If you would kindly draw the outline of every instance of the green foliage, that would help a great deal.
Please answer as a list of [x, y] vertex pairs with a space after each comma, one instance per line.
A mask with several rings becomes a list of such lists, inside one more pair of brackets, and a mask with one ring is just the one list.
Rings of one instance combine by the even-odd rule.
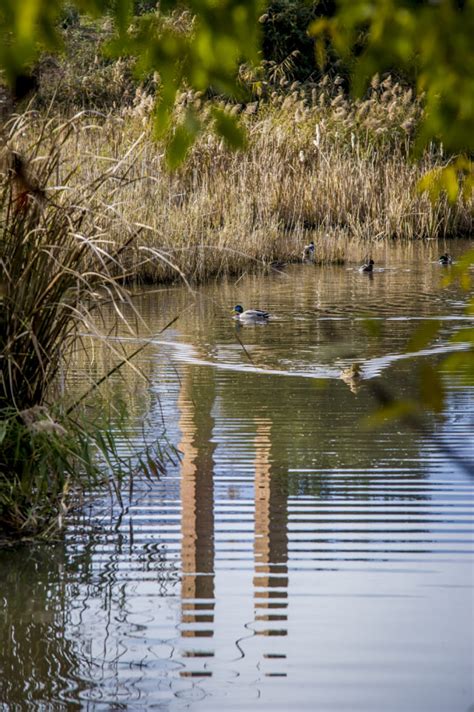
[[444, 387], [439, 370], [429, 363], [424, 363], [419, 370], [419, 402], [422, 408], [430, 410], [436, 413], [441, 413], [444, 408]]
[[421, 350], [429, 345], [437, 334], [441, 325], [440, 319], [431, 319], [423, 322], [417, 329], [407, 345], [407, 352], [413, 352]]
[[[448, 344], [457, 350], [439, 360], [436, 364], [425, 362], [417, 369], [418, 395], [416, 399], [406, 400], [396, 398], [380, 384], [374, 385], [372, 390], [379, 403], [377, 411], [366, 419], [369, 427], [378, 426], [388, 419], [400, 419], [414, 429], [424, 432], [423, 419], [427, 411], [442, 416], [445, 408], [445, 391], [443, 374], [454, 373], [463, 382], [470, 386], [474, 383], [474, 327], [462, 327], [450, 337]], [[472, 283], [472, 266], [474, 262], [474, 250], [471, 250], [460, 258], [456, 263], [446, 268], [449, 272], [443, 281], [445, 288], [456, 282], [467, 292], [471, 290]], [[406, 346], [406, 352], [413, 353], [421, 351], [439, 337], [443, 321], [437, 319], [429, 319], [417, 328]], [[465, 311], [466, 316], [474, 316], [474, 297], [469, 295]], [[467, 472], [473, 474], [472, 464], [464, 463], [461, 458], [460, 462]]]
[[[446, 286], [454, 282], [458, 281], [463, 289], [466, 291], [470, 290], [472, 283], [472, 276], [469, 268], [474, 264], [474, 250], [471, 250], [466, 253], [453, 265], [452, 265], [444, 282]], [[468, 308], [468, 313], [472, 315], [474, 307], [474, 298], [472, 298]]]
[[184, 120], [177, 126], [171, 139], [167, 144], [166, 155], [167, 164], [172, 169], [176, 168], [183, 160], [188, 152], [201, 128], [201, 124], [192, 108], [188, 108]]
[[60, 17], [60, 24], [63, 29], [74, 27], [78, 25], [80, 21], [80, 17], [79, 12], [77, 8], [69, 4], [65, 4], [62, 10]]
[[[462, 379], [470, 385], [474, 383], [474, 328], [463, 328], [450, 339], [453, 344], [463, 344], [465, 349], [448, 356], [444, 359], [441, 365], [441, 369], [450, 372], [455, 372], [461, 375]], [[466, 315], [470, 317], [474, 316], [474, 297], [472, 294], [472, 284], [474, 260], [474, 250], [471, 250], [466, 253], [453, 265], [449, 268], [449, 272], [444, 281], [446, 286], [451, 284], [457, 282], [465, 292], [467, 296], [467, 303], [465, 311]]]
[[[93, 426], [90, 419], [76, 413], [75, 418], [67, 417], [40, 405], [19, 412], [15, 409], [1, 409], [0, 414], [0, 450], [1, 454], [0, 475], [0, 531], [22, 537], [45, 532], [53, 523], [60, 526], [62, 517], [66, 513], [70, 490], [75, 489], [77, 493], [84, 488], [90, 489], [106, 479], [104, 470], [96, 456], [97, 445], [103, 435], [98, 422]], [[116, 467], [114, 477], [119, 473]]]
[[112, 34], [111, 22], [106, 18], [93, 20], [83, 17], [74, 21], [62, 21], [61, 33], [63, 44], [63, 51], [57, 57], [50, 54], [43, 54], [36, 64], [33, 71], [38, 86], [34, 96], [34, 108], [43, 111], [51, 106], [67, 117], [83, 109], [104, 112], [120, 112], [133, 105], [137, 98], [137, 90], [150, 92], [154, 84], [152, 80], [142, 84], [133, 74], [134, 60], [130, 58], [120, 58], [114, 61], [105, 56], [102, 50]]
[[212, 114], [214, 118], [217, 133], [221, 135], [227, 144], [232, 150], [241, 149], [246, 145], [246, 135], [239, 123], [237, 118], [219, 109], [214, 108]]
[[159, 0], [134, 0], [133, 7], [133, 15], [140, 15], [152, 12], [156, 9]]
[[[180, 12], [165, 13], [164, 10], [137, 18], [130, 32], [115, 39], [109, 46], [108, 50], [112, 57], [125, 53], [137, 58], [137, 73], [144, 78], [157, 71], [159, 75], [158, 98], [154, 114], [156, 135], [161, 138], [169, 133], [173, 122], [173, 112], [179, 88], [184, 85], [196, 91], [212, 90], [236, 97], [242, 94], [242, 87], [236, 83], [237, 70], [241, 60], [256, 61], [259, 34], [258, 15], [259, 4], [245, 1], [230, 0], [217, 6], [213, 3], [195, 2], [179, 4]], [[186, 154], [189, 147], [201, 128], [197, 114], [188, 115], [183, 122], [174, 132], [167, 154], [169, 164], [174, 167]], [[227, 141], [241, 143], [235, 122], [216, 117], [216, 128]], [[169, 3], [166, 8], [174, 9], [174, 3]]]
[[439, 168], [430, 171], [419, 181], [418, 188], [422, 192], [427, 192], [434, 202], [440, 195], [445, 194], [451, 203], [455, 203], [459, 196], [468, 203], [472, 201], [472, 197], [474, 193], [474, 164], [466, 156], [462, 155], [451, 160], [449, 164]]
[[[337, 15], [332, 19], [321, 19], [314, 22], [309, 32], [317, 38], [319, 58], [324, 60], [328, 39], [342, 56], [347, 57], [356, 45], [361, 49], [354, 67], [353, 83], [356, 93], [361, 93], [375, 73], [396, 67], [411, 71], [416, 67], [416, 82], [418, 91], [424, 94], [425, 106], [424, 118], [418, 134], [418, 148], [425, 146], [431, 141], [442, 142], [446, 151], [452, 154], [463, 152], [471, 155], [474, 151], [474, 44], [474, 0], [456, 3], [451, 0], [440, 0], [436, 2], [402, 2], [395, 0], [340, 0]], [[453, 201], [459, 190], [459, 171], [467, 179], [465, 191], [472, 196], [473, 178], [473, 165], [465, 161], [462, 166], [458, 163], [426, 179], [423, 187], [432, 191], [445, 190]]]
[[267, 9], [260, 19], [263, 28], [262, 45], [262, 53], [265, 61], [280, 67], [287, 66], [286, 77], [293, 79], [303, 80], [315, 73], [314, 39], [308, 35], [308, 27], [315, 18], [334, 14], [335, 4], [333, 0], [318, 0], [311, 2], [307, 0], [272, 0], [269, 4]]
[[[472, 205], [474, 182], [474, 165], [469, 158], [474, 152], [474, 0], [426, 2], [387, 0], [340, 0], [337, 14], [333, 19], [321, 18], [313, 22], [309, 33], [317, 39], [316, 52], [320, 63], [324, 64], [329, 44], [347, 59], [357, 50], [357, 59], [354, 63], [353, 85], [356, 93], [361, 95], [375, 73], [396, 68], [415, 74], [417, 90], [424, 98], [424, 112], [417, 134], [416, 148], [420, 151], [432, 142], [439, 143], [450, 158], [448, 164], [428, 172], [419, 182], [419, 190], [428, 192], [433, 202], [444, 196], [453, 204], [460, 200]], [[419, 426], [419, 417], [425, 408], [439, 414], [444, 408], [444, 392], [440, 372], [452, 370], [463, 373], [471, 384], [474, 379], [474, 337], [472, 331], [463, 330], [451, 340], [465, 343], [465, 350], [449, 356], [442, 361], [438, 370], [425, 364], [419, 374], [420, 395], [417, 402], [410, 403], [394, 400], [380, 410], [376, 418], [395, 417], [407, 420], [415, 427]], [[451, 275], [445, 283], [457, 278], [464, 289], [469, 289], [474, 254], [470, 253], [451, 268]], [[424, 348], [439, 332], [439, 323], [435, 322], [419, 327], [408, 345], [409, 350]], [[474, 312], [474, 302], [471, 298], [466, 309], [467, 314]]]
[[[171, 448], [158, 442], [144, 446], [139, 453], [127, 436], [129, 413], [128, 405], [115, 395], [112, 411], [95, 391], [95, 406], [65, 409], [58, 403], [51, 407], [40, 405], [20, 411], [13, 408], [1, 408], [0, 414], [0, 537], [24, 538], [39, 535], [45, 537], [62, 528], [65, 517], [71, 508], [81, 506], [84, 497], [98, 491], [109, 493], [121, 504], [124, 484], [130, 486], [131, 479], [137, 471], [149, 479], [157, 479], [165, 472], [165, 463], [172, 460]], [[126, 454], [127, 445], [130, 455]]]

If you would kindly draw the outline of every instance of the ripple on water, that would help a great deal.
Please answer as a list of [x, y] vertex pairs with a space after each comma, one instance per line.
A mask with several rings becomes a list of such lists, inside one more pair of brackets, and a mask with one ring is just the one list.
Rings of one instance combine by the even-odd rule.
[[[146, 442], [159, 438], [164, 417], [170, 442], [180, 450], [181, 460], [158, 480], [138, 479], [120, 520], [110, 518], [109, 501], [95, 502], [91, 511], [92, 528], [79, 522], [54, 551], [32, 546], [25, 552], [3, 552], [0, 559], [1, 598], [0, 702], [46, 709], [53, 699], [73, 709], [253, 710], [371, 710], [424, 712], [466, 710], [473, 700], [473, 481], [451, 460], [443, 442], [466, 459], [473, 456], [474, 389], [444, 373], [447, 394], [444, 418], [426, 417], [423, 435], [391, 420], [369, 431], [362, 424], [375, 402], [366, 382], [375, 377], [399, 397], [412, 397], [416, 388], [415, 364], [437, 360], [450, 349], [449, 336], [464, 325], [462, 294], [438, 292], [438, 266], [406, 265], [368, 277], [343, 269], [289, 269], [286, 278], [255, 278], [204, 288], [193, 312], [187, 312], [167, 337], [156, 339], [140, 358], [150, 386], [138, 381], [130, 398], [132, 443], [144, 437], [140, 417], [147, 409]], [[215, 305], [240, 303], [267, 308], [277, 316], [267, 327], [238, 329], [247, 354], [236, 340], [234, 322]], [[405, 347], [419, 319], [443, 320], [442, 340], [413, 355]], [[175, 289], [169, 296], [168, 312], [156, 316], [155, 296], [144, 297], [141, 312], [154, 331], [183, 304], [184, 294]], [[340, 380], [341, 369], [355, 361], [363, 364], [362, 381], [354, 392]], [[382, 327], [377, 335], [365, 329], [364, 318], [376, 316]]]

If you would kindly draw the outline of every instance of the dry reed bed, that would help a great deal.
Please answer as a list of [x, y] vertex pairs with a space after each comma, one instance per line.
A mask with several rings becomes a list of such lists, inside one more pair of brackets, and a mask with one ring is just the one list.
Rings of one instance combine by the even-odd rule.
[[[450, 205], [443, 195], [435, 204], [417, 191], [417, 182], [425, 172], [446, 162], [440, 148], [432, 147], [416, 160], [408, 158], [422, 108], [409, 92], [387, 78], [381, 84], [376, 77], [366, 101], [347, 100], [341, 88], [341, 80], [324, 78], [319, 84], [304, 88], [296, 84], [274, 93], [264, 102], [226, 108], [232, 113], [240, 113], [248, 132], [248, 151], [233, 154], [210, 130], [202, 133], [183, 165], [173, 174], [166, 170], [163, 146], [152, 141], [149, 118], [151, 99], [139, 91], [134, 109], [124, 109], [121, 116], [82, 116], [75, 120], [76, 129], [63, 156], [63, 172], [80, 162], [71, 180], [69, 201], [75, 197], [71, 187], [99, 182], [93, 210], [101, 212], [100, 225], [104, 235], [119, 243], [139, 232], [138, 238], [120, 255], [129, 275], [147, 282], [162, 282], [182, 276], [197, 282], [216, 275], [235, 273], [277, 261], [299, 260], [304, 243], [315, 238], [318, 262], [342, 262], [356, 245], [362, 257], [370, 252], [372, 243], [388, 239], [423, 239], [470, 235], [473, 231], [472, 201]], [[189, 104], [206, 113], [200, 96], [182, 93], [176, 119]]]
[[[126, 280], [167, 281], [182, 277], [195, 281], [301, 257], [303, 243], [316, 239], [318, 261], [340, 261], [356, 252], [366, 255], [387, 239], [419, 239], [472, 233], [472, 202], [449, 205], [443, 196], [434, 204], [416, 191], [416, 183], [426, 170], [444, 163], [440, 150], [432, 150], [415, 162], [407, 158], [420, 107], [401, 87], [376, 84], [366, 102], [348, 102], [338, 83], [325, 80], [313, 88], [293, 86], [268, 98], [265, 103], [227, 107], [231, 113], [242, 113], [250, 140], [247, 152], [232, 154], [210, 130], [202, 133], [180, 170], [171, 174], [165, 169], [164, 146], [151, 140], [149, 97], [138, 97], [136, 106], [117, 117], [83, 113], [69, 120], [32, 113], [12, 118], [0, 134], [5, 159], [0, 169], [0, 413], [2, 445], [0, 468], [0, 529], [29, 534], [47, 528], [52, 518], [60, 525], [69, 495], [97, 485], [119, 491], [124, 473], [130, 470], [115, 447], [109, 420], [92, 422], [88, 410], [64, 400], [65, 369], [80, 331], [100, 328], [101, 317], [112, 307], [122, 327], [133, 329], [132, 319], [139, 317], [121, 284]], [[176, 119], [189, 103], [199, 109], [201, 96], [183, 94]], [[147, 455], [142, 466], [153, 474], [158, 466]], [[127, 358], [107, 340], [116, 360]]]

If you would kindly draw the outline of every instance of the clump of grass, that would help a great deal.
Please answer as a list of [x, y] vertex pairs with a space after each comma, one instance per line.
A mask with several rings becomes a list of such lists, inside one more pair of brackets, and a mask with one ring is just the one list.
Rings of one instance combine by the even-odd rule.
[[[0, 403], [10, 403], [20, 410], [41, 402], [54, 381], [62, 362], [62, 355], [76, 336], [77, 324], [89, 321], [90, 308], [106, 296], [119, 302], [124, 300], [125, 294], [111, 273], [111, 266], [116, 265], [120, 249], [106, 236], [100, 224], [101, 218], [94, 213], [94, 196], [99, 188], [97, 182], [76, 190], [74, 198], [79, 204], [70, 200], [67, 182], [61, 186], [55, 184], [61, 151], [74, 129], [74, 121], [58, 127], [45, 125], [26, 156], [8, 148], [5, 156], [6, 168], [0, 200], [1, 222], [2, 310]], [[24, 128], [21, 120], [12, 126], [10, 144], [14, 143], [14, 136]]]
[[64, 517], [70, 508], [72, 493], [76, 505], [80, 500], [85, 487], [90, 490], [100, 484], [110, 487], [110, 481], [98, 461], [96, 452], [97, 442], [91, 427], [78, 413], [75, 418], [68, 418], [60, 409], [43, 406], [35, 406], [21, 411], [5, 408], [1, 409], [0, 433], [2, 460], [0, 468], [0, 542], [3, 535], [12, 538], [42, 535], [62, 527]]
[[78, 349], [79, 330], [93, 331], [102, 305], [112, 303], [120, 317], [122, 305], [128, 304], [127, 292], [119, 285], [127, 277], [119, 263], [121, 253], [136, 237], [131, 233], [117, 245], [104, 231], [104, 212], [99, 195], [105, 181], [117, 178], [113, 168], [86, 184], [77, 181], [73, 187], [73, 169], [64, 170], [62, 159], [77, 129], [77, 120], [59, 124], [27, 114], [10, 121], [3, 151], [3, 168], [0, 195], [0, 531], [22, 536], [46, 532], [52, 523], [60, 523], [72, 492], [78, 494], [96, 484], [117, 489], [123, 469], [107, 421], [94, 419], [69, 403], [61, 386], [72, 348]]

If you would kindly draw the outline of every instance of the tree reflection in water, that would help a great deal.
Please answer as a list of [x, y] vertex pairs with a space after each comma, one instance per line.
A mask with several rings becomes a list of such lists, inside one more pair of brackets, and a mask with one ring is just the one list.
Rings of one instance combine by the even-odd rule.
[[[214, 389], [207, 379], [202, 383], [202, 371], [186, 368], [182, 378], [178, 403], [180, 414], [180, 429], [182, 434], [179, 448], [182, 454], [181, 467], [181, 499], [182, 513], [181, 522], [182, 540], [181, 635], [184, 643], [185, 639], [213, 638], [214, 612], [215, 603], [214, 596], [214, 461], [213, 426], [212, 407], [214, 403]], [[214, 656], [213, 649], [201, 644], [197, 647], [189, 646], [189, 639], [183, 650], [184, 657], [194, 657], [199, 668], [182, 670], [182, 676], [210, 676], [211, 672], [205, 669], [206, 658]]]
[[[429, 269], [425, 253], [416, 266], [376, 274], [372, 283], [347, 269], [289, 270], [286, 281], [255, 276], [238, 282], [248, 304], [266, 304], [279, 318], [265, 328], [241, 329], [240, 336], [260, 373], [225, 370], [249, 362], [235, 340], [229, 314], [220, 317], [215, 304], [237, 304], [234, 283], [211, 285], [193, 313], [185, 313], [171, 344], [152, 344], [143, 365], [149, 378], [141, 394], [139, 383], [130, 409], [137, 421], [158, 392], [172, 442], [182, 451], [182, 461], [159, 480], [136, 482], [133, 498], [116, 528], [98, 517], [94, 503], [89, 528], [71, 527], [64, 543], [0, 552], [0, 705], [50, 704], [51, 700], [72, 709], [144, 708], [222, 710], [230, 699], [253, 712], [258, 697], [271, 709], [303, 708], [309, 699], [314, 709], [342, 709], [341, 694], [352, 710], [409, 709], [414, 698], [423, 712], [441, 708], [441, 691], [450, 704], [443, 709], [467, 709], [472, 638], [468, 627], [472, 606], [472, 485], [429, 440], [391, 420], [370, 433], [360, 423], [375, 403], [364, 380], [355, 394], [336, 376], [319, 389], [311, 378], [274, 376], [263, 369], [310, 371], [314, 365], [342, 365], [402, 352], [418, 319], [447, 316], [446, 335], [460, 326], [453, 318], [464, 309], [456, 293], [438, 298], [439, 265]], [[472, 446], [472, 391], [447, 378], [447, 410], [442, 421], [427, 415], [426, 426], [464, 454]], [[400, 358], [378, 377], [404, 399], [412, 397], [417, 381], [412, 362]], [[145, 320], [157, 331], [156, 296], [150, 293], [139, 306]], [[377, 315], [384, 327], [378, 338], [365, 332], [360, 314]], [[189, 295], [177, 289], [165, 293], [172, 314]], [[200, 360], [219, 362], [220, 369], [185, 362], [191, 350]], [[148, 435], [162, 428], [158, 406], [156, 416]]]

